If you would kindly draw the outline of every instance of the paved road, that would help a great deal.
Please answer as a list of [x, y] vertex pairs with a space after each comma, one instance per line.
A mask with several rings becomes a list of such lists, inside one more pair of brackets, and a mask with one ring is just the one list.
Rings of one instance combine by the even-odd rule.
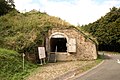
[[105, 59], [104, 63], [96, 68], [92, 70], [86, 74], [81, 76], [80, 75], [76, 76], [77, 77], [73, 80], [120, 80], [120, 63], [117, 63], [117, 59], [120, 59], [120, 55], [111, 55], [109, 59]]

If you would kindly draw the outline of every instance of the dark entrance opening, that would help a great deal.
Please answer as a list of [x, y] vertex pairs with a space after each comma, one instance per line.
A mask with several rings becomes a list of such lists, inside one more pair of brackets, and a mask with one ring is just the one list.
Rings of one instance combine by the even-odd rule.
[[67, 48], [66, 45], [67, 41], [66, 38], [51, 38], [50, 43], [50, 51], [53, 52], [67, 52]]

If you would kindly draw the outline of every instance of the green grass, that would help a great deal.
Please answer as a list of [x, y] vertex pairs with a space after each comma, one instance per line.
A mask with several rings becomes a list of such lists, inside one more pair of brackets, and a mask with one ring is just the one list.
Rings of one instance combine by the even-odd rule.
[[80, 68], [76, 74], [77, 75], [89, 70], [101, 63], [103, 60], [104, 59], [98, 59], [93, 62], [89, 64], [87, 64], [84, 66], [80, 67]]
[[104, 60], [100, 59], [97, 59], [96, 61], [95, 59], [95, 62], [91, 64], [89, 64], [84, 67], [83, 68], [84, 71], [86, 71], [92, 68], [97, 65]]
[[89, 64], [84, 67], [83, 66], [83, 70], [86, 70], [84, 71], [88, 70], [97, 65], [104, 60], [102, 59], [98, 59], [96, 60], [91, 64]]
[[0, 80], [22, 80], [26, 78], [24, 77], [27, 77], [30, 73], [32, 71], [36, 68], [37, 68], [37, 65], [30, 63], [26, 61], [25, 62], [25, 68], [23, 72], [22, 59], [19, 53], [16, 52], [11, 50], [1, 49], [0, 47]]

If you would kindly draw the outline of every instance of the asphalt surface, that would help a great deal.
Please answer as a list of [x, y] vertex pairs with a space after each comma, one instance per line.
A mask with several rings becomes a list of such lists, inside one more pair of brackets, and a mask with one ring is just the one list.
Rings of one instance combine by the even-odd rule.
[[107, 56], [103, 64], [102, 64], [96, 68], [81, 76], [82, 75], [78, 75], [72, 80], [120, 80], [120, 63], [117, 62], [120, 62], [116, 60], [120, 59], [120, 55], [109, 55], [111, 56]]

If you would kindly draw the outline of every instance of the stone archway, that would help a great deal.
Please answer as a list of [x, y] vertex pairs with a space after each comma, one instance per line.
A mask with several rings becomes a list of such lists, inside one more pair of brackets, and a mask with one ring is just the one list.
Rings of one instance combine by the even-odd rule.
[[66, 43], [67, 45], [67, 39], [65, 34], [61, 33], [55, 33], [51, 35], [50, 38], [50, 52], [67, 52], [67, 48]]

